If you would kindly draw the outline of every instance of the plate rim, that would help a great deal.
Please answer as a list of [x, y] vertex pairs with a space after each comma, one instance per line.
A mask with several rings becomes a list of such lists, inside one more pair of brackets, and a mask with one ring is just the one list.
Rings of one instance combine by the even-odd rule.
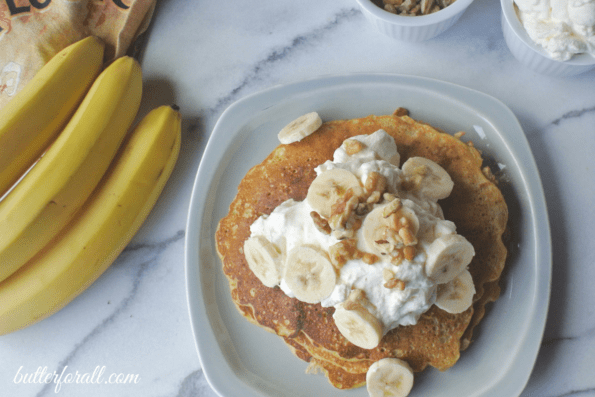
[[[199, 346], [209, 341], [216, 347], [218, 341], [211, 327], [199, 330], [196, 325], [201, 319], [211, 326], [205, 303], [197, 304], [196, 292], [202, 292], [200, 280], [199, 261], [194, 262], [195, 255], [189, 243], [198, 241], [203, 220], [199, 206], [212, 188], [213, 179], [209, 177], [208, 162], [214, 147], [220, 139], [220, 128], [228, 119], [229, 115], [258, 100], [273, 97], [280, 92], [289, 91], [291, 95], [308, 92], [312, 85], [323, 84], [326, 88], [347, 84], [368, 84], [388, 80], [392, 83], [402, 84], [416, 88], [423, 88], [438, 92], [440, 88], [448, 88], [450, 96], [454, 93], [480, 97], [498, 106], [515, 125], [516, 136], [507, 135], [503, 137], [504, 143], [509, 144], [508, 139], [514, 138], [522, 145], [521, 149], [508, 148], [511, 152], [524, 151], [523, 167], [518, 163], [520, 175], [531, 174], [531, 181], [523, 187], [529, 198], [532, 227], [535, 231], [535, 261], [545, 268], [537, 273], [535, 300], [539, 299], [528, 326], [540, 336], [527, 340], [528, 332], [520, 345], [525, 357], [529, 354], [530, 365], [524, 365], [525, 370], [512, 374], [517, 383], [509, 382], [509, 392], [519, 396], [528, 383], [536, 361], [545, 329], [551, 293], [552, 259], [551, 231], [543, 187], [534, 157], [523, 130], [515, 115], [503, 102], [483, 92], [456, 84], [431, 78], [401, 74], [385, 73], [344, 73], [342, 74], [329, 74], [284, 84], [277, 84], [242, 97], [227, 107], [221, 114], [212, 130], [197, 170], [191, 194], [187, 216], [184, 251], [186, 298], [194, 341], [204, 375], [212, 389], [221, 396], [233, 396], [230, 391], [239, 392], [238, 386], [242, 386], [243, 395], [247, 395], [246, 384], [239, 379], [218, 349], [218, 357], [208, 356], [209, 364], [205, 365], [207, 359]], [[228, 376], [223, 386], [211, 371], [214, 366], [218, 372], [225, 370]], [[203, 194], [199, 193], [201, 185], [207, 187]], [[199, 251], [200, 242], [195, 248]], [[491, 395], [481, 392], [483, 396]]]

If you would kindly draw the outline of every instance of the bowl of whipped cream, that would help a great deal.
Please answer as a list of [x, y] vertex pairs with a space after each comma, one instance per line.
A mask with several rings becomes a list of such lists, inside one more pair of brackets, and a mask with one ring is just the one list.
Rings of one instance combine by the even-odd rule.
[[502, 16], [502, 27], [505, 40], [511, 52], [522, 64], [539, 73], [554, 76], [570, 76], [580, 74], [595, 68], [595, 0], [501, 0]]

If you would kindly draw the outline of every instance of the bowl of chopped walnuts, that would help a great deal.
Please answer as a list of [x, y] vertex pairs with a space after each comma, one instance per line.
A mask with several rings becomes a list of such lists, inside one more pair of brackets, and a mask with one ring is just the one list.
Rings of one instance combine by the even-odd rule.
[[435, 37], [448, 29], [457, 21], [473, 0], [356, 0], [364, 16], [381, 32], [395, 39], [414, 42], [427, 40]]

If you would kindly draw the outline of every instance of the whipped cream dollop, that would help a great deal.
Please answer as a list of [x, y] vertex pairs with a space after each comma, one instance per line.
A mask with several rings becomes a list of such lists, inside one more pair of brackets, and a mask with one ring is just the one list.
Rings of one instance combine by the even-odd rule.
[[[352, 137], [334, 152], [333, 160], [326, 162], [314, 169], [319, 176], [331, 170], [339, 168], [350, 172], [357, 177], [362, 186], [366, 186], [366, 180], [376, 173], [386, 177], [385, 194], [399, 198], [402, 209], [416, 219], [416, 240], [414, 256], [397, 261], [387, 255], [378, 254], [378, 250], [366, 235], [366, 214], [361, 215], [363, 226], [354, 231], [353, 239], [357, 240], [357, 249], [361, 252], [377, 252], [377, 260], [373, 262], [360, 257], [350, 258], [338, 269], [334, 287], [329, 295], [319, 300], [323, 307], [337, 307], [346, 301], [353, 290], [363, 291], [368, 303], [367, 307], [371, 314], [381, 322], [383, 334], [398, 326], [416, 324], [421, 314], [428, 310], [435, 302], [438, 283], [427, 276], [426, 264], [430, 245], [441, 236], [456, 234], [456, 228], [453, 222], [444, 219], [442, 211], [435, 197], [425, 195], [423, 191], [407, 188], [408, 176], [399, 168], [400, 158], [394, 139], [382, 129], [372, 134]], [[270, 215], [262, 215], [250, 226], [251, 236], [262, 236], [275, 245], [283, 262], [290, 251], [302, 246], [316, 247], [325, 253], [345, 238], [332, 233], [324, 233], [314, 222], [311, 215], [314, 210], [308, 200], [298, 201], [290, 199], [277, 206]], [[281, 276], [278, 285], [289, 297], [296, 297], [280, 270]], [[393, 279], [399, 281], [400, 288], [387, 288], [387, 273]], [[362, 142], [355, 152], [347, 143]], [[377, 202], [369, 205], [369, 214], [382, 203]]]
[[595, 0], [514, 0], [517, 7], [517, 14], [526, 31], [532, 40], [546, 51], [552, 59], [563, 61], [569, 60], [576, 54], [586, 53], [595, 56]]

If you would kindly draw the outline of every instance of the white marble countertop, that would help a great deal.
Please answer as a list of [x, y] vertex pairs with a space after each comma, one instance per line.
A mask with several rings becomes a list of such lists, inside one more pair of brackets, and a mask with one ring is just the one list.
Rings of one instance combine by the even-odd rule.
[[[185, 223], [192, 186], [199, 162], [215, 122], [228, 105], [247, 95], [272, 86], [330, 74], [367, 72], [394, 73], [429, 77], [476, 89], [499, 99], [515, 113], [524, 130], [540, 170], [548, 206], [553, 240], [553, 277], [550, 307], [543, 342], [531, 377], [522, 396], [595, 396], [595, 287], [595, 253], [592, 234], [595, 226], [595, 70], [577, 77], [556, 78], [535, 74], [516, 61], [506, 47], [500, 25], [500, 8], [498, 0], [476, 0], [452, 28], [433, 40], [416, 44], [393, 41], [377, 32], [364, 18], [354, 0], [319, 1], [307, 0], [296, 2], [279, 0], [208, 2], [181, 0], [159, 0], [142, 59], [145, 83], [144, 110], [174, 101], [183, 110], [183, 146], [177, 167], [155, 209], [127, 249], [98, 281], [60, 312], [24, 330], [0, 337], [0, 396], [201, 396], [215, 396], [203, 375], [192, 336], [185, 293], [184, 256]], [[38, 371], [79, 374], [103, 371], [104, 380], [112, 374], [137, 375], [137, 383], [127, 384], [23, 384], [17, 376]]]

